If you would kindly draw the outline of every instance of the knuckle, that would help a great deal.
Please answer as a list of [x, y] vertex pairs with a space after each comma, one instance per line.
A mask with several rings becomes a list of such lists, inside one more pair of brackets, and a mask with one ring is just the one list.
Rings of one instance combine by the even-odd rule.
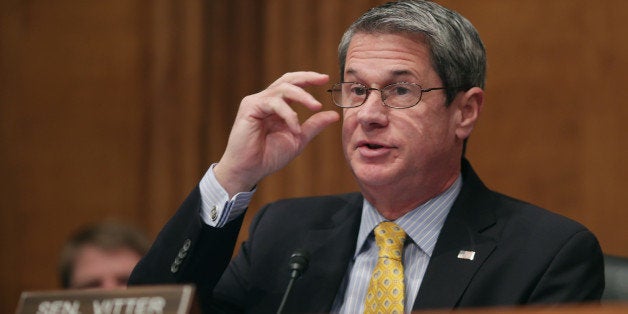
[[256, 95], [248, 95], [243, 98], [241, 102], [241, 106], [247, 106], [247, 105], [255, 103]]

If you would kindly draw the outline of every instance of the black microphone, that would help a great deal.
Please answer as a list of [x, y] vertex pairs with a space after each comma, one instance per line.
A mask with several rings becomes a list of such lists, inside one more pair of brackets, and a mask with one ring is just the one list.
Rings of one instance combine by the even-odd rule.
[[289, 260], [290, 278], [288, 285], [286, 289], [279, 307], [276, 314], [281, 314], [282, 312], [289, 294], [292, 288], [292, 286], [295, 280], [300, 277], [303, 272], [308, 268], [309, 262], [309, 255], [307, 251], [301, 250], [300, 249], [293, 252]]

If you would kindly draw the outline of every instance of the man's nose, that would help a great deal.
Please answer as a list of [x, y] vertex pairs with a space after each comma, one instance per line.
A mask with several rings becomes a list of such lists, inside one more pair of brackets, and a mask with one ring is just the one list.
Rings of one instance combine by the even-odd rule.
[[360, 106], [354, 109], [358, 110], [357, 116], [359, 123], [366, 127], [367, 126], [383, 126], [387, 125], [388, 121], [388, 111], [391, 109], [384, 105], [381, 92], [378, 90], [372, 89], [374, 90], [369, 90], [368, 96], [365, 102]]

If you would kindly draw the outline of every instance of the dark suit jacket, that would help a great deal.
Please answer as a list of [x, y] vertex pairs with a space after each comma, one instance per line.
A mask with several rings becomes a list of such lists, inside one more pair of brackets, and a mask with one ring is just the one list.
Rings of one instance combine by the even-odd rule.
[[[199, 216], [200, 196], [197, 187], [161, 232], [152, 248], [136, 267], [130, 279], [130, 284], [196, 283], [204, 312], [238, 311], [264, 313], [276, 311], [289, 280], [288, 259], [295, 249], [304, 249], [311, 254], [309, 269], [295, 282], [284, 312], [329, 312], [355, 250], [363, 200], [360, 193], [283, 200], [264, 206], [256, 216], [250, 226], [249, 238], [243, 245], [237, 257], [229, 264], [242, 219], [229, 223], [224, 229], [215, 229], [203, 224]], [[600, 299], [604, 286], [603, 255], [595, 236], [579, 223], [537, 207], [491, 191], [485, 187], [467, 162], [463, 160], [463, 187], [445, 222], [427, 269], [413, 309], [471, 307], [588, 301]], [[474, 260], [457, 258], [460, 250], [475, 251]]]

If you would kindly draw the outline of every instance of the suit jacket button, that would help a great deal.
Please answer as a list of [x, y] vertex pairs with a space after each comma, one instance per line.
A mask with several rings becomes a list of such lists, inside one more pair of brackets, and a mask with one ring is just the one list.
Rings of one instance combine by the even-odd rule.
[[173, 263], [171, 266], [170, 270], [173, 274], [178, 272], [179, 268], [179, 264], [177, 264]]
[[187, 252], [191, 246], [191, 241], [190, 239], [186, 239], [183, 245], [182, 250], [186, 252]]
[[177, 256], [172, 264], [170, 269], [172, 273], [174, 273], [178, 272], [179, 269], [182, 262], [182, 259]]

